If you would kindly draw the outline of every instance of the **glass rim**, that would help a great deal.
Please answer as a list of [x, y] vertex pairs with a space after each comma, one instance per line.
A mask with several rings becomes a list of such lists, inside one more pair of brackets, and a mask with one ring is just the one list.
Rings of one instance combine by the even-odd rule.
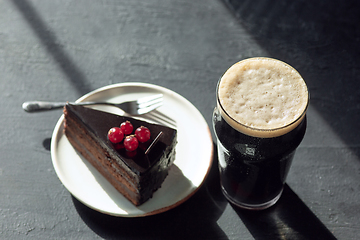
[[[270, 129], [263, 129], [249, 126], [242, 123], [236, 120], [226, 112], [219, 99], [219, 87], [221, 80], [223, 76], [227, 70], [223, 73], [218, 81], [216, 89], [216, 97], [217, 105], [220, 111], [220, 114], [228, 124], [236, 130], [240, 132], [254, 137], [267, 138], [276, 137], [284, 135], [292, 130], [298, 126], [302, 121], [306, 114], [310, 101], [310, 93], [308, 89], [307, 85], [305, 81], [297, 70], [290, 65], [280, 60], [275, 59], [266, 57], [256, 57], [244, 59], [238, 62], [238, 63], [249, 60], [260, 59], [267, 59], [273, 61], [277, 61], [282, 63], [294, 70], [300, 75], [305, 84], [307, 91], [307, 100], [306, 105], [303, 111], [299, 117], [284, 126]], [[245, 129], [242, 131], [238, 128]], [[224, 118], [224, 114], [226, 115]]]

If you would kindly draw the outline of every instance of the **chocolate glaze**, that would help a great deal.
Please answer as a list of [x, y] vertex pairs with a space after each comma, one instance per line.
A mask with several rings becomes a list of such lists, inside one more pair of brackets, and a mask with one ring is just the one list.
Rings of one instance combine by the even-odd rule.
[[[162, 155], [166, 152], [168, 147], [173, 147], [174, 139], [176, 138], [177, 130], [164, 126], [150, 123], [129, 117], [116, 115], [86, 107], [69, 104], [65, 106], [67, 112], [71, 114], [83, 123], [85, 127], [93, 133], [99, 141], [101, 145], [115, 155], [137, 175], [144, 175], [161, 159]], [[148, 127], [151, 133], [151, 137], [149, 141], [140, 144], [137, 150], [133, 152], [128, 152], [121, 144], [115, 145], [108, 140], [107, 135], [110, 128], [115, 127], [119, 127], [121, 123], [127, 120], [131, 122], [135, 130], [138, 127], [143, 126]], [[161, 131], [164, 133], [148, 154], [145, 155], [145, 151], [152, 142]]]

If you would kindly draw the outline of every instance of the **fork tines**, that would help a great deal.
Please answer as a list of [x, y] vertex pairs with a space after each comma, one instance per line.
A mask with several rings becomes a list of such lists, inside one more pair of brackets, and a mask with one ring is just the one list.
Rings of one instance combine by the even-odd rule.
[[143, 112], [145, 113], [157, 108], [161, 106], [163, 102], [163, 94], [158, 94], [150, 96], [141, 98], [137, 100], [138, 106], [138, 112], [141, 114]]

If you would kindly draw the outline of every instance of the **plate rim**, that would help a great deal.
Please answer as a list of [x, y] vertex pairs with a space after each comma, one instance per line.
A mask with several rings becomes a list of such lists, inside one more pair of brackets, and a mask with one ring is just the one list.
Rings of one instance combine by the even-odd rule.
[[163, 92], [167, 92], [171, 96], [175, 95], [176, 97], [181, 98], [183, 102], [189, 104], [198, 112], [206, 126], [207, 133], [210, 145], [210, 152], [209, 156], [210, 158], [208, 162], [207, 169], [202, 179], [200, 184], [193, 189], [188, 195], [182, 198], [170, 205], [147, 212], [140, 214], [122, 214], [105, 211], [91, 205], [84, 201], [79, 197], [65, 185], [62, 179], [60, 171], [61, 171], [58, 166], [56, 153], [57, 147], [59, 140], [63, 134], [61, 131], [64, 119], [64, 114], [61, 115], [57, 122], [55, 126], [52, 134], [51, 149], [51, 157], [53, 166], [56, 174], [58, 178], [62, 184], [70, 194], [80, 202], [90, 208], [98, 212], [108, 215], [119, 217], [132, 218], [149, 216], [159, 214], [165, 212], [178, 206], [185, 202], [190, 198], [201, 188], [209, 174], [213, 163], [214, 153], [214, 147], [211, 132], [209, 127], [200, 111], [188, 100], [181, 95], [167, 88], [157, 85], [148, 83], [134, 82], [125, 82], [123, 83], [117, 83], [104, 86], [96, 89], [85, 94], [76, 100], [76, 102], [80, 102], [85, 100], [95, 94], [112, 89], [116, 88], [129, 87], [141, 87], [151, 89], [157, 89]]

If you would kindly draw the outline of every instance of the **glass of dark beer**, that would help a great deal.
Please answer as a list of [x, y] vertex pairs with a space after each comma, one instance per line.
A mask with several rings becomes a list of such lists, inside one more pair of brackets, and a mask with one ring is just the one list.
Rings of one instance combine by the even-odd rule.
[[242, 208], [256, 210], [265, 209], [275, 204], [279, 199], [297, 147], [301, 142], [306, 132], [306, 112], [309, 102], [309, 93], [305, 82], [301, 76], [293, 67], [279, 60], [268, 58], [250, 58], [241, 61], [230, 67], [219, 80], [216, 92], [217, 102], [213, 115], [213, 125], [217, 140], [220, 177], [223, 194], [232, 203]]

